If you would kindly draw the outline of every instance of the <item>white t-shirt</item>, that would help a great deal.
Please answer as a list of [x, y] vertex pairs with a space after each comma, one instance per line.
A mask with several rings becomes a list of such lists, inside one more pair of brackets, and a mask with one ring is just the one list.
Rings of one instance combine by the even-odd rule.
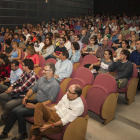
[[28, 33], [29, 34], [25, 35], [26, 37], [26, 41], [27, 41], [29, 36], [32, 36]]
[[41, 42], [42, 43], [37, 44], [36, 42], [34, 45], [35, 51], [37, 52], [39, 52], [37, 51], [42, 52], [42, 48], [43, 48], [45, 44]]
[[65, 43], [64, 45], [68, 51], [69, 50], [71, 49], [71, 42], [69, 41]]
[[135, 31], [136, 33], [136, 27], [130, 27], [129, 30], [131, 31]]

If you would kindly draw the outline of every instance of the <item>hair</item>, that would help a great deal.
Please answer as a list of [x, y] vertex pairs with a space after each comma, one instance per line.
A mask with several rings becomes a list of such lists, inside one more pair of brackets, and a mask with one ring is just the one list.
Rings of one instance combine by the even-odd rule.
[[28, 31], [29, 34], [29, 30], [29, 29], [26, 28], [24, 29]]
[[66, 34], [65, 36], [69, 41], [70, 39], [70, 35]]
[[128, 57], [125, 59], [129, 60], [130, 54], [131, 53], [127, 50], [122, 50], [121, 53], [122, 51], [124, 55]]
[[46, 63], [45, 66], [49, 66], [50, 68], [53, 72], [54, 75], [55, 71], [55, 65], [52, 63]]
[[[52, 38], [50, 37], [46, 37], [45, 41], [45, 45], [44, 45], [43, 49], [48, 49], [46, 48], [52, 45]], [[46, 39], [50, 40], [49, 41], [49, 44], [46, 44]]]
[[15, 33], [14, 36], [17, 35], [19, 38], [19, 34], [17, 33]]
[[125, 35], [122, 33], [120, 33], [122, 37], [122, 40], [125, 40]]
[[36, 36], [36, 32], [32, 32], [35, 36]]
[[78, 37], [76, 38], [79, 38], [80, 41], [80, 35], [74, 35]]
[[65, 35], [67, 35], [67, 30], [65, 29], [63, 29], [61, 30], [65, 32]]
[[41, 41], [41, 36], [37, 36], [37, 37], [39, 41], [40, 43]]
[[136, 34], [134, 34], [134, 35], [136, 39], [137, 42], [139, 40], [139, 36]]
[[15, 66], [19, 66], [19, 61], [17, 60], [13, 60], [11, 63], [11, 64], [15, 64]]
[[31, 39], [32, 42], [33, 38], [32, 36], [31, 36], [28, 37]]
[[69, 54], [67, 50], [62, 50], [61, 52], [63, 53], [61, 54], [67, 58], [69, 57]]
[[64, 37], [60, 37], [60, 39], [61, 39], [65, 42], [66, 42], [66, 38]]
[[26, 67], [27, 65], [29, 70], [33, 70], [34, 68], [34, 61], [33, 63], [32, 59], [24, 59], [23, 62]]
[[124, 41], [127, 46], [127, 50], [128, 49], [130, 48], [129, 41], [128, 40], [122, 40], [122, 43]]
[[79, 50], [80, 48], [79, 43], [77, 42], [73, 42], [72, 44], [75, 50]]
[[22, 37], [24, 41], [26, 40], [26, 36], [22, 35], [19, 37]]
[[8, 36], [11, 35], [13, 40], [13, 33], [10, 32]]
[[75, 32], [72, 28], [70, 31], [72, 31], [75, 35]]
[[75, 88], [74, 91], [76, 95], [77, 93], [78, 97], [80, 97], [82, 93], [82, 89], [81, 88], [78, 84], [75, 84]]
[[5, 63], [6, 67], [9, 63], [10, 65], [10, 62], [7, 55], [5, 54], [1, 54], [0, 57]]
[[101, 32], [96, 33], [101, 35], [99, 36], [102, 36], [103, 38], [103, 36], [102, 32]]
[[6, 44], [10, 46], [11, 44], [11, 40], [10, 39], [6, 39], [5, 41], [5, 45]]
[[95, 41], [94, 45], [97, 45], [98, 41], [97, 40], [97, 36], [95, 34], [94, 36], [89, 39], [93, 39]]
[[107, 51], [109, 53], [110, 57], [110, 58], [113, 62], [113, 55], [111, 50], [104, 50]]
[[19, 47], [19, 43], [17, 41], [13, 41], [13, 44], [17, 45], [17, 47]]
[[30, 55], [32, 55], [36, 54], [36, 52], [34, 48], [34, 46], [30, 46], [30, 45], [26, 48], [30, 51]]

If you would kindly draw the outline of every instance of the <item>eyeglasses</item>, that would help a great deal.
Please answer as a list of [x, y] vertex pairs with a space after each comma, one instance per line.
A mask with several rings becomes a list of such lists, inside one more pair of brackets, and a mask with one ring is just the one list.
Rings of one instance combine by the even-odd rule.
[[68, 88], [67, 91], [72, 94], [76, 94], [77, 93], [72, 93]]
[[44, 69], [42, 70], [45, 71], [53, 71], [50, 69], [48, 70]]

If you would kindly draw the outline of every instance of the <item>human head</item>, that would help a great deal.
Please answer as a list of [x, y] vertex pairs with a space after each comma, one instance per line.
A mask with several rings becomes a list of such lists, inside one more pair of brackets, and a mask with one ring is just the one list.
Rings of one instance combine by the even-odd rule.
[[26, 36], [22, 35], [20, 37], [21, 42], [22, 41], [26, 41]]
[[98, 43], [97, 38], [97, 36], [95, 35], [91, 38], [90, 39], [90, 44], [92, 44], [96, 45]]
[[5, 45], [8, 46], [12, 45], [11, 44], [11, 40], [10, 39], [6, 39], [5, 41]]
[[33, 63], [32, 59], [24, 59], [22, 63], [22, 70], [26, 72], [30, 70], [33, 70], [34, 68], [34, 61]]
[[67, 34], [64, 36], [66, 40], [66, 43], [69, 39], [70, 41], [70, 35]]
[[78, 42], [80, 40], [80, 36], [79, 35], [75, 35], [74, 38], [74, 42]]
[[103, 39], [103, 46], [107, 46], [108, 44], [108, 39], [109, 38], [105, 37]]
[[82, 30], [81, 35], [84, 36], [86, 35], [86, 30], [84, 30], [86, 29]]
[[133, 27], [137, 26], [136, 25], [136, 22], [133, 22]]
[[51, 37], [47, 37], [45, 40], [45, 44], [43, 48], [44, 49], [45, 49], [50, 46], [52, 45], [52, 38]]
[[36, 40], [39, 44], [41, 41], [41, 36], [37, 36]]
[[46, 63], [44, 68], [43, 69], [42, 74], [43, 72], [43, 77], [46, 77], [48, 79], [52, 77], [54, 75], [55, 71], [55, 65], [52, 63]]
[[27, 35], [29, 33], [29, 29], [25, 28], [25, 34]]
[[94, 32], [97, 33], [98, 33], [98, 29], [99, 28], [95, 27]]
[[5, 54], [0, 54], [0, 64], [3, 64], [7, 66], [9, 63], [10, 65], [10, 62], [7, 55]]
[[63, 52], [62, 50], [59, 56], [59, 60], [60, 59], [63, 61], [67, 59], [68, 59], [69, 55], [68, 51], [67, 50], [63, 50]]
[[103, 36], [101, 32], [100, 31], [97, 35], [97, 39], [100, 39], [98, 40], [102, 39]]
[[76, 84], [71, 85], [69, 88], [68, 88], [66, 92], [67, 96], [67, 99], [71, 100], [75, 100], [77, 98], [81, 96], [82, 92], [82, 87], [81, 89], [80, 85]]
[[129, 43], [129, 41], [125, 40], [123, 40], [122, 43], [122, 48], [125, 49], [129, 49], [130, 48]]
[[105, 35], [108, 35], [109, 34], [109, 30], [107, 29], [105, 29]]
[[140, 30], [140, 26], [138, 24], [136, 27], [137, 32], [138, 31]]
[[34, 38], [36, 36], [36, 32], [32, 32], [31, 36]]
[[18, 60], [13, 60], [11, 63], [11, 68], [14, 72], [15, 71], [19, 68], [19, 64]]
[[75, 32], [74, 30], [70, 30], [70, 36], [72, 36], [76, 33]]
[[36, 54], [36, 52], [34, 48], [34, 46], [31, 46], [31, 45], [27, 47], [27, 54], [32, 56], [32, 55]]
[[125, 38], [124, 34], [120, 33], [118, 37], [118, 40], [124, 40]]
[[128, 25], [125, 21], [124, 26], [124, 30], [127, 30], [128, 29]]
[[71, 46], [71, 49], [74, 50], [79, 50], [80, 48], [79, 43], [77, 42], [73, 42]]
[[15, 39], [18, 39], [19, 38], [19, 34], [17, 33], [15, 33], [14, 36]]
[[140, 51], [140, 41], [139, 39], [136, 43], [136, 49], [139, 53]]
[[17, 41], [13, 41], [12, 44], [13, 49], [15, 49], [19, 47], [19, 43]]
[[127, 50], [122, 50], [120, 54], [120, 60], [123, 61], [129, 60], [130, 54], [131, 53]]
[[118, 29], [115, 29], [114, 31], [114, 35], [117, 35], [118, 33]]
[[60, 37], [59, 42], [60, 45], [64, 45], [66, 41], [65, 37]]
[[43, 34], [43, 30], [40, 30], [39, 33], [40, 36], [44, 35]]
[[28, 42], [32, 42], [33, 38], [34, 37], [30, 36], [28, 38]]
[[131, 31], [130, 34], [132, 38], [132, 35], [135, 35], [137, 33], [135, 31]]
[[104, 58], [106, 59], [110, 58], [109, 59], [113, 60], [113, 58], [112, 51], [110, 50], [106, 50], [104, 53]]
[[8, 37], [11, 41], [13, 38], [13, 33], [10, 32], [8, 36]]
[[135, 42], [139, 40], [139, 38], [137, 34], [133, 34], [135, 35], [132, 35], [132, 42], [135, 41]]

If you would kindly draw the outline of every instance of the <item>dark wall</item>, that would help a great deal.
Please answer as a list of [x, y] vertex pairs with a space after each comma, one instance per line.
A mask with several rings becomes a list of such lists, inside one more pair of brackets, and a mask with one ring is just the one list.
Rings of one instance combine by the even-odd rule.
[[16, 25], [22, 26], [23, 23], [28, 23], [35, 24], [35, 26], [38, 22], [43, 21], [47, 22], [49, 20], [53, 17], [57, 20], [61, 17], [75, 16], [88, 13], [88, 9], [93, 9], [93, 0], [48, 0], [48, 3], [45, 2], [45, 0], [0, 0], [0, 27], [4, 26], [6, 27], [15, 28]]
[[140, 0], [95, 0], [94, 3], [95, 7], [94, 5], [94, 10], [95, 14], [99, 13], [110, 14], [116, 14], [120, 13], [121, 14], [125, 13], [129, 16], [131, 16], [135, 13], [139, 15], [140, 15], [139, 4], [140, 6]]

